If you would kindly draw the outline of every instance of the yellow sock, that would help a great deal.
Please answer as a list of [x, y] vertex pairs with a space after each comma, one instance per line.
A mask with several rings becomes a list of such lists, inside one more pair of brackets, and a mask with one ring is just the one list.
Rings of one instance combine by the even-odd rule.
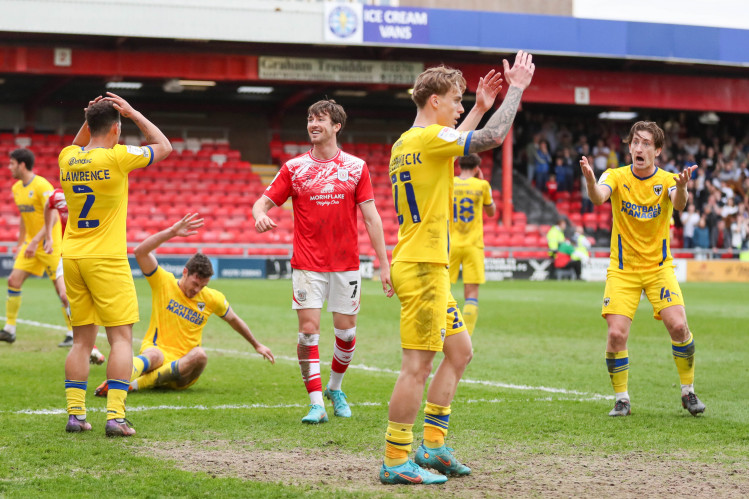
[[150, 366], [150, 363], [147, 357], [143, 355], [140, 355], [133, 358], [133, 368], [130, 380], [134, 380], [141, 376], [144, 371], [147, 371]]
[[427, 401], [425, 409], [424, 436], [424, 445], [429, 448], [438, 448], [444, 445], [445, 441], [445, 437], [448, 431], [449, 421], [449, 416], [451, 412], [450, 406], [444, 407]]
[[478, 299], [472, 298], [466, 298], [463, 311], [463, 318], [467, 328], [469, 335], [472, 335], [477, 322], [478, 316]]
[[67, 413], [70, 415], [86, 415], [86, 408], [85, 401], [87, 381], [65, 380], [65, 387], [67, 406]]
[[179, 373], [178, 360], [175, 360], [141, 376], [137, 377], [132, 383], [134, 389], [141, 390], [163, 385], [179, 378]]
[[691, 332], [689, 338], [684, 342], [678, 343], [672, 341], [672, 353], [679, 374], [681, 385], [690, 385], [694, 383], [694, 376], [695, 368], [694, 364], [695, 346]]
[[16, 325], [16, 321], [19, 313], [22, 299], [20, 288], [13, 288], [9, 286], [8, 289], [8, 296], [6, 302], [6, 317], [7, 315], [6, 323], [9, 325]]
[[386, 446], [384, 462], [386, 466], [392, 467], [400, 465], [404, 463], [408, 460], [408, 454], [411, 450], [413, 441], [413, 434], [412, 430], [413, 424], [406, 424], [388, 421], [388, 426], [386, 434]]
[[628, 373], [629, 367], [628, 350], [617, 352], [606, 352], [606, 364], [614, 391], [616, 393], [626, 392], [628, 389]]
[[72, 328], [71, 321], [67, 307], [62, 307], [63, 316], [67, 327], [67, 331], [72, 331]]
[[108, 387], [106, 409], [107, 409], [107, 420], [125, 417], [125, 400], [127, 396], [129, 384], [129, 380], [108, 379], [107, 381]]

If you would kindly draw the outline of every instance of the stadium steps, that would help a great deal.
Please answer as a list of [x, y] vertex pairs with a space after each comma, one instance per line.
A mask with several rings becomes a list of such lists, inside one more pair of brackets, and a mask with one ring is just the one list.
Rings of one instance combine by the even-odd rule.
[[262, 183], [265, 185], [269, 185], [279, 171], [279, 167], [277, 165], [269, 164], [252, 164], [251, 168], [253, 173], [257, 174], [260, 178]]

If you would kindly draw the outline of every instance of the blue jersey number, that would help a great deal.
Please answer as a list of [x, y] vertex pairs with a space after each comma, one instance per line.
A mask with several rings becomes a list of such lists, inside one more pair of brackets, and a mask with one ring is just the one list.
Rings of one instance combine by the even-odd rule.
[[412, 223], [420, 223], [421, 219], [418, 206], [416, 200], [414, 189], [411, 180], [410, 171], [403, 171], [398, 174], [391, 175], [391, 182], [393, 185], [394, 202], [398, 218], [399, 225], [403, 225], [404, 219], [403, 215], [399, 211], [399, 193], [400, 187], [399, 183], [403, 185]]
[[95, 196], [91, 187], [84, 185], [73, 185], [73, 192], [77, 194], [86, 194], [86, 199], [82, 209], [78, 217], [78, 228], [95, 228], [99, 226], [99, 219], [94, 219], [86, 220], [86, 218], [95, 201]]

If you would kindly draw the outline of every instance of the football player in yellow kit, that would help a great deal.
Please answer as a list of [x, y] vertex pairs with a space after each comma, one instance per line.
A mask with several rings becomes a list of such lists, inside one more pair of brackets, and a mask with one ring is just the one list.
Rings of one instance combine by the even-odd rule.
[[[393, 145], [389, 170], [400, 227], [397, 244], [393, 252], [392, 283], [401, 303], [400, 332], [403, 355], [401, 369], [390, 400], [384, 463], [380, 470], [380, 481], [387, 484], [429, 484], [444, 483], [448, 477], [422, 469], [428, 466], [447, 475], [468, 475], [471, 469], [457, 461], [445, 443], [452, 401], [459, 381], [472, 356], [471, 340], [450, 290], [448, 266], [450, 222], [452, 218], [454, 157], [491, 149], [500, 145], [511, 127], [524, 90], [530, 84], [535, 68], [530, 54], [519, 51], [512, 68], [503, 60], [504, 77], [510, 86], [502, 104], [481, 130], [472, 131], [485, 111], [492, 106], [502, 79], [492, 71], [478, 82], [476, 104], [458, 129], [454, 128], [464, 110], [461, 103], [466, 84], [460, 71], [442, 66], [428, 69], [416, 78], [412, 98], [418, 108], [414, 124]], [[424, 441], [417, 451], [415, 462], [409, 459], [413, 438], [412, 428], [422, 402], [424, 389], [437, 351], [443, 351], [444, 356], [429, 386], [425, 410]], [[485, 84], [492, 88], [488, 107], [483, 95]]]
[[16, 323], [21, 303], [21, 288], [26, 279], [31, 275], [39, 276], [46, 272], [51, 280], [62, 303], [63, 316], [69, 331], [70, 329], [69, 307], [64, 283], [60, 258], [61, 244], [61, 228], [58, 220], [51, 226], [52, 242], [51, 253], [45, 252], [42, 243], [42, 238], [45, 232], [44, 207], [55, 189], [48, 180], [33, 173], [35, 158], [33, 153], [26, 149], [17, 149], [10, 153], [9, 168], [13, 177], [16, 181], [12, 187], [13, 199], [21, 215], [20, 220], [18, 244], [13, 268], [8, 279], [8, 296], [6, 302], [6, 323], [0, 332], [0, 341], [12, 343], [16, 340]]
[[480, 168], [481, 157], [474, 153], [459, 158], [460, 175], [454, 178], [453, 216], [450, 233], [450, 257], [449, 270], [451, 283], [456, 283], [461, 269], [464, 286], [464, 295], [465, 301], [462, 313], [469, 335], [473, 334], [478, 317], [478, 305], [479, 285], [485, 283], [483, 228], [483, 212], [492, 217], [497, 211], [492, 198], [490, 185], [484, 178]]
[[669, 229], [673, 210], [684, 210], [688, 200], [687, 183], [697, 166], [692, 166], [675, 175], [655, 166], [655, 158], [661, 153], [664, 143], [664, 132], [655, 122], [640, 121], [633, 125], [627, 138], [633, 163], [619, 168], [606, 170], [597, 181], [587, 158], [583, 157], [580, 163], [591, 201], [598, 206], [611, 199], [613, 222], [611, 242], [611, 258], [608, 270], [601, 313], [608, 325], [606, 363], [616, 398], [615, 406], [609, 416], [626, 416], [631, 413], [628, 389], [628, 375], [629, 365], [627, 343], [632, 321], [643, 291], [653, 306], [655, 318], [663, 321], [671, 338], [673, 356], [681, 382], [681, 394], [682, 406], [695, 416], [704, 412], [705, 406], [694, 393], [694, 374], [695, 344], [687, 322], [682, 293], [675, 276], [673, 259], [670, 250]]
[[[176, 389], [184, 389], [196, 383], [207, 364], [207, 356], [202, 346], [202, 333], [209, 317], [215, 313], [229, 324], [251, 344], [257, 352], [272, 363], [276, 362], [271, 350], [256, 340], [246, 323], [233, 311], [222, 293], [207, 286], [213, 274], [213, 268], [209, 258], [198, 252], [187, 261], [180, 280], [159, 265], [153, 253], [160, 245], [175, 237], [186, 237], [196, 234], [198, 229], [203, 226], [203, 219], [196, 219], [197, 214], [188, 214], [167, 229], [150, 236], [137, 246], [134, 251], [135, 257], [152, 290], [152, 312], [148, 330], [142, 342], [139, 355], [133, 358], [133, 370], [130, 380], [130, 392], [161, 386]], [[96, 389], [95, 396], [106, 396], [109, 382], [105, 381]]]
[[[85, 397], [89, 372], [88, 358], [95, 341], [99, 325], [104, 326], [111, 348], [107, 370], [108, 386], [106, 436], [130, 436], [136, 432], [125, 418], [125, 403], [132, 366], [132, 325], [139, 320], [137, 298], [131, 270], [127, 259], [126, 224], [128, 197], [128, 175], [131, 170], [148, 166], [167, 157], [172, 150], [170, 142], [158, 128], [119, 96], [109, 93], [104, 98], [100, 96], [90, 102], [85, 111], [86, 120], [71, 145], [63, 149], [59, 155], [60, 179], [69, 211], [69, 217], [62, 248], [65, 283], [70, 303], [74, 342], [65, 364], [67, 409], [69, 415], [66, 432], [90, 431], [91, 425], [86, 420]], [[148, 145], [142, 147], [118, 145], [121, 131], [121, 116], [131, 119], [143, 134]]]

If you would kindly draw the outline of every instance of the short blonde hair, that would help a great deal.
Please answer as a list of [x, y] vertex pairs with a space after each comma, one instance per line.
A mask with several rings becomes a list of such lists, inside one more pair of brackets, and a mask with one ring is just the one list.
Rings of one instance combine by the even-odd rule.
[[418, 76], [415, 82], [412, 95], [412, 99], [419, 108], [423, 108], [431, 95], [437, 95], [441, 96], [445, 95], [453, 88], [458, 87], [462, 93], [466, 88], [466, 81], [460, 70], [451, 68], [442, 65], [427, 69]]

